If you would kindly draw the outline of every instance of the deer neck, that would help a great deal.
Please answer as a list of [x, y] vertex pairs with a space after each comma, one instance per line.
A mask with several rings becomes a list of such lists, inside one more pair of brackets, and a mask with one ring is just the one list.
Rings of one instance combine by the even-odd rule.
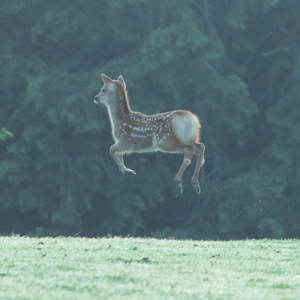
[[107, 107], [110, 120], [112, 127], [112, 128], [121, 120], [131, 111], [128, 99], [123, 89], [117, 89], [116, 93], [114, 93], [112, 97], [108, 103], [105, 103]]

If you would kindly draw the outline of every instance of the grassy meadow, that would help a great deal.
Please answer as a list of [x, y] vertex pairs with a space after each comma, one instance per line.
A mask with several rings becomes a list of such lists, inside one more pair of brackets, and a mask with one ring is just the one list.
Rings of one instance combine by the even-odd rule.
[[0, 237], [0, 299], [119, 299], [259, 299], [300, 299], [300, 242], [296, 240], [264, 240], [218, 241], [162, 240], [148, 238], [101, 238], [95, 239], [66, 237], [52, 238], [34, 238], [13, 236], [11, 237]]

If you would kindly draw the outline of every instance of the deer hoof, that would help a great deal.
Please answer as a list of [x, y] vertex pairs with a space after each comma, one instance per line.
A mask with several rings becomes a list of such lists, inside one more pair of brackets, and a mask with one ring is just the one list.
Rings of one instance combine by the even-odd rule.
[[201, 188], [198, 181], [194, 182], [193, 183], [193, 187], [197, 194], [200, 194], [201, 192]]
[[181, 194], [183, 191], [183, 186], [182, 181], [179, 181], [175, 180], [175, 182], [177, 186], [177, 187], [179, 190]]
[[128, 176], [136, 175], [136, 172], [133, 170], [129, 169], [125, 169], [124, 173], [123, 174], [123, 175]]

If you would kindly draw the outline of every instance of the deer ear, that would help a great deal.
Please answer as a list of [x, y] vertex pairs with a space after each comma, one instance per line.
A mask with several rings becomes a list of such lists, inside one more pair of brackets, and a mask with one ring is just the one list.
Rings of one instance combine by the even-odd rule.
[[126, 84], [122, 75], [121, 74], [118, 78], [118, 80], [123, 86], [125, 90], [126, 88]]
[[108, 85], [112, 83], [113, 81], [113, 80], [109, 78], [109, 77], [102, 73], [101, 76], [103, 81], [105, 85]]

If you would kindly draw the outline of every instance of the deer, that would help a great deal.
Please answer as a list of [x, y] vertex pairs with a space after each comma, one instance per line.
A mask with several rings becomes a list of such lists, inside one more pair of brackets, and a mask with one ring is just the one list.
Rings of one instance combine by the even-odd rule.
[[198, 179], [200, 169], [204, 163], [205, 144], [200, 143], [200, 122], [197, 116], [188, 110], [178, 110], [150, 115], [146, 115], [139, 112], [135, 112], [131, 110], [125, 81], [121, 74], [117, 80], [113, 80], [102, 73], [101, 76], [104, 84], [99, 93], [94, 98], [94, 104], [99, 105], [104, 104], [107, 108], [111, 126], [112, 137], [115, 143], [110, 148], [110, 154], [118, 166], [122, 174], [127, 176], [136, 175], [135, 171], [130, 169], [125, 166], [123, 158], [124, 154], [160, 151], [170, 153], [184, 153], [184, 158], [180, 168], [174, 179], [176, 185], [180, 192], [183, 192], [182, 178], [186, 169], [191, 163], [192, 157], [196, 155], [196, 164], [192, 179], [192, 185], [197, 194], [201, 194], [201, 188]]

